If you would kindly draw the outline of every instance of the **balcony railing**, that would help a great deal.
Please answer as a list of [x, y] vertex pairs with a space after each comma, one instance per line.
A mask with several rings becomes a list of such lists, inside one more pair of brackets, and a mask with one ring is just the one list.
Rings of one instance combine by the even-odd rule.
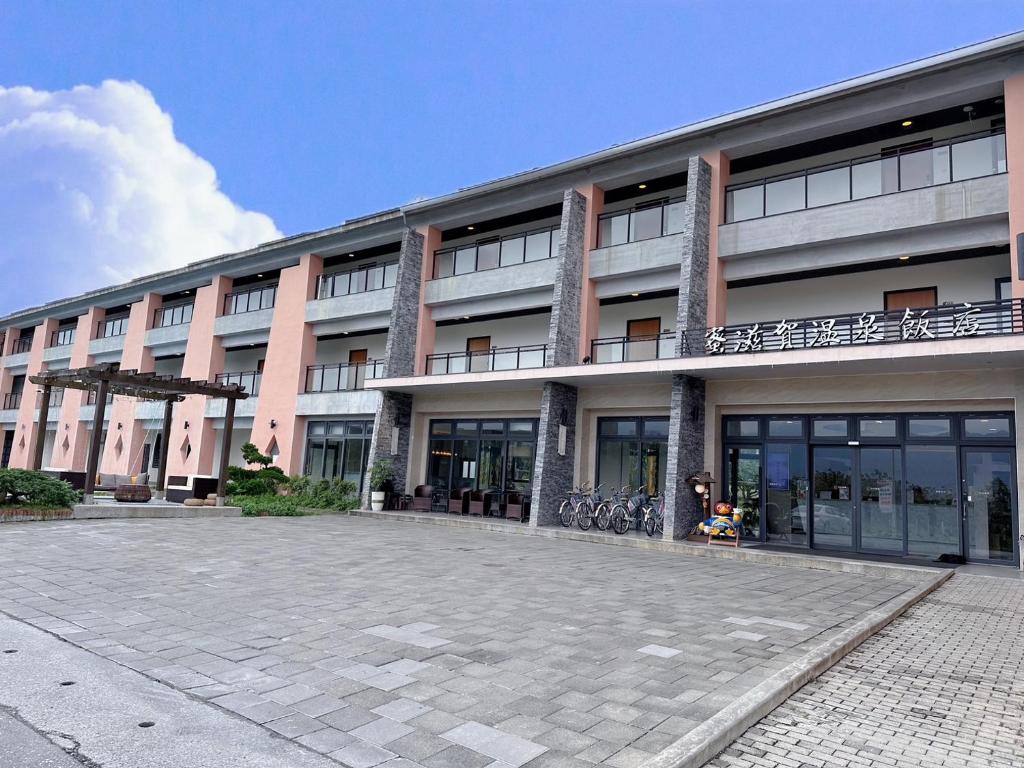
[[155, 310], [153, 328], [159, 328], [176, 326], [190, 323], [192, 321], [194, 304], [191, 302], [186, 303], [164, 306]]
[[72, 327], [71, 328], [57, 329], [51, 333], [49, 347], [58, 347], [71, 345], [74, 341], [76, 328]]
[[383, 376], [384, 365], [382, 360], [372, 360], [362, 363], [321, 364], [307, 366], [305, 391], [309, 393], [345, 391], [362, 389], [367, 379], [377, 379]]
[[30, 352], [32, 345], [32, 337], [30, 336], [16, 339], [13, 343], [12, 348], [12, 354], [18, 354]]
[[395, 261], [371, 266], [324, 274], [318, 277], [316, 289], [316, 295], [319, 300], [395, 287], [399, 263]]
[[228, 385], [233, 384], [239, 385], [247, 392], [251, 395], [258, 395], [262, 377], [262, 373], [258, 371], [248, 371], [244, 372], [237, 372], [217, 374], [215, 378], [216, 383]]
[[108, 338], [122, 336], [127, 333], [129, 319], [127, 315], [122, 317], [110, 318], [98, 322], [96, 338]]
[[676, 334], [672, 331], [663, 333], [639, 336], [610, 337], [594, 339], [591, 344], [591, 363], [625, 362], [675, 357], [675, 344]]
[[266, 309], [273, 308], [276, 300], [277, 283], [230, 293], [225, 296], [224, 305], [224, 315], [241, 314]]
[[685, 196], [654, 201], [636, 207], [604, 214], [599, 217], [598, 247], [605, 247], [660, 237], [681, 232], [683, 227]]
[[433, 278], [437, 279], [552, 258], [557, 252], [559, 225], [481, 241], [467, 245], [436, 250], [434, 254]]
[[800, 210], [1003, 173], [1007, 171], [1005, 133], [985, 133], [959, 137], [936, 143], [929, 147], [911, 147], [882, 156], [876, 154], [730, 186], [726, 189], [726, 222], [730, 223]]
[[433, 354], [426, 356], [426, 371], [428, 375], [522, 369], [544, 367], [547, 344], [497, 348], [481, 351]]
[[[66, 390], [63, 388], [51, 388], [49, 404], [49, 409], [59, 408], [62, 406], [64, 394]], [[36, 408], [41, 407], [42, 399], [42, 388], [37, 389]]]
[[964, 303], [917, 309], [877, 311], [726, 326], [687, 331], [687, 355], [717, 355], [907, 342], [968, 338], [1024, 332], [1024, 313], [1021, 299], [1004, 300]]
[[16, 409], [20, 407], [22, 392], [11, 392], [5, 394], [3, 398], [3, 410]]

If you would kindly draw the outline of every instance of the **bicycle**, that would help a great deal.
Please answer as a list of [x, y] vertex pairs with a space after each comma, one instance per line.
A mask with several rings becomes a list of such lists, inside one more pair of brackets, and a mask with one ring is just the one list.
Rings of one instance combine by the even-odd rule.
[[612, 516], [612, 509], [621, 502], [623, 498], [627, 498], [631, 492], [631, 486], [625, 485], [619, 490], [613, 492], [610, 498], [601, 502], [595, 512], [595, 521], [599, 530], [604, 531], [608, 529]]
[[659, 496], [651, 499], [642, 509], [645, 530], [648, 536], [652, 537], [657, 533], [664, 533], [664, 514], [665, 496]]
[[603, 502], [600, 491], [604, 484], [599, 484], [591, 493], [583, 498], [576, 507], [576, 519], [578, 527], [582, 530], [589, 530], [594, 521], [597, 511]]
[[620, 502], [613, 507], [610, 523], [613, 531], [617, 534], [623, 534], [638, 521], [643, 506], [650, 502], [650, 498], [642, 488], [638, 493], [628, 498], [625, 504]]
[[574, 521], [578, 520], [578, 509], [583, 499], [589, 491], [585, 483], [578, 487], [566, 495], [559, 508], [559, 519], [563, 527], [570, 527]]

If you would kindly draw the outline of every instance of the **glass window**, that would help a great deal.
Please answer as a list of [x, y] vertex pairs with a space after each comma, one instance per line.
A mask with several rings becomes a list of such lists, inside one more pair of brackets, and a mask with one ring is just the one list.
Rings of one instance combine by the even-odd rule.
[[455, 255], [455, 275], [465, 274], [475, 270], [476, 262], [476, 246], [465, 246], [457, 249]]
[[805, 208], [805, 180], [803, 176], [772, 182], [765, 185], [765, 215], [769, 215], [799, 210]]
[[534, 433], [535, 423], [530, 421], [511, 421], [508, 428], [510, 435], [521, 436], [532, 436]]
[[431, 425], [431, 435], [448, 435], [452, 434], [452, 425], [450, 422], [438, 421], [434, 421]]
[[728, 222], [736, 222], [764, 216], [764, 185], [759, 185], [740, 189], [730, 190], [726, 197]]
[[957, 449], [954, 445], [910, 445], [905, 448], [907, 509], [907, 552], [911, 555], [935, 557], [945, 553], [958, 554], [960, 550], [960, 516], [958, 512]]
[[907, 438], [924, 438], [929, 439], [950, 438], [952, 434], [950, 419], [942, 417], [910, 417], [907, 421]]
[[663, 234], [668, 235], [682, 232], [683, 228], [685, 205], [685, 201], [679, 200], [666, 205], [664, 211], [664, 227]]
[[500, 241], [494, 241], [489, 243], [479, 244], [478, 251], [477, 270], [486, 270], [495, 268], [499, 266]]
[[851, 170], [852, 178], [852, 198], [856, 200], [881, 195], [882, 193], [882, 161], [877, 160], [868, 162], [858, 163], [852, 166]]
[[959, 143], [952, 146], [952, 159], [953, 177], [955, 181], [1006, 172], [1005, 147], [1005, 135], [1000, 134]]
[[859, 421], [859, 435], [861, 439], [880, 438], [894, 439], [898, 436], [896, 419], [890, 418], [861, 418]]
[[817, 438], [847, 438], [849, 434], [848, 429], [848, 423], [846, 419], [814, 419], [813, 424], [813, 435]]
[[502, 240], [500, 244], [500, 266], [506, 266], [522, 263], [524, 261], [525, 249], [525, 237], [520, 236], [513, 238]]
[[454, 251], [444, 251], [435, 253], [435, 278], [451, 277], [454, 273]]
[[760, 540], [761, 480], [761, 447], [737, 447], [728, 449], [726, 460], [726, 472], [729, 500], [742, 515], [743, 538]]
[[662, 207], [659, 203], [655, 206], [636, 210], [631, 215], [629, 241], [636, 241], [658, 237], [662, 236]]
[[525, 254], [525, 261], [529, 262], [541, 260], [548, 258], [551, 254], [551, 231], [546, 231], [527, 235], [526, 239]]
[[[456, 433], [466, 437], [458, 439], [437, 436], [451, 433], [452, 422], [431, 422], [431, 433], [426, 482], [437, 487], [450, 488], [470, 488], [474, 490], [508, 490], [526, 492], [530, 488], [536, 447], [535, 434], [535, 421], [521, 420], [510, 422], [494, 419], [486, 421], [456, 421]], [[516, 439], [505, 439], [506, 429]], [[483, 432], [481, 440], [475, 439], [479, 432]]]
[[643, 422], [643, 433], [646, 438], [667, 438], [669, 430], [669, 419], [667, 418], [645, 418]]
[[900, 448], [868, 448], [859, 449], [859, 474], [860, 501], [859, 516], [860, 526], [860, 547], [866, 550], [900, 554], [903, 550], [902, 452]]
[[455, 432], [455, 434], [463, 436], [471, 436], [475, 437], [478, 433], [479, 427], [479, 423], [474, 421], [469, 422], [457, 422]]
[[481, 425], [481, 431], [484, 436], [500, 436], [505, 434], [505, 426], [503, 421], [494, 421], [492, 422], [483, 422]]
[[980, 439], [1007, 439], [1011, 437], [1010, 419], [1006, 417], [979, 417], [965, 417], [963, 421], [963, 438]]
[[811, 174], [807, 176], [807, 195], [809, 207], [821, 206], [850, 200], [850, 171], [849, 167], [844, 167]]
[[767, 541], [790, 545], [806, 546], [808, 542], [808, 491], [809, 485], [807, 461], [807, 450], [804, 444], [767, 444], [765, 451], [766, 494], [765, 507], [765, 524]]
[[600, 246], [604, 247], [622, 244], [628, 241], [629, 233], [629, 214], [627, 212], [617, 215], [612, 215], [601, 218], [600, 222], [599, 241]]
[[797, 438], [804, 436], [804, 423], [802, 419], [794, 418], [773, 418], [768, 420], [768, 436], [774, 438]]
[[353, 482], [361, 493], [366, 469], [366, 462], [369, 452], [369, 436], [372, 422], [362, 421], [321, 421], [309, 423], [306, 451], [305, 473], [315, 480], [340, 478]]
[[759, 420], [755, 418], [753, 419], [729, 419], [726, 423], [726, 436], [732, 438], [758, 438], [760, 433], [759, 426]]
[[605, 436], [626, 437], [636, 436], [637, 432], [637, 424], [635, 419], [602, 419], [601, 424], [600, 433]]

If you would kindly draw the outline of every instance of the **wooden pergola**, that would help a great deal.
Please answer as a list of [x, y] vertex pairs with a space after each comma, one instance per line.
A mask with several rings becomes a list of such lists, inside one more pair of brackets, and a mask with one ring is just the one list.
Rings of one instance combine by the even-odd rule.
[[52, 390], [56, 388], [81, 390], [95, 393], [95, 409], [86, 472], [84, 493], [87, 501], [91, 501], [95, 489], [106, 404], [108, 394], [123, 395], [139, 399], [164, 402], [160, 463], [157, 481], [157, 493], [162, 497], [165, 491], [167, 462], [174, 403], [183, 400], [188, 394], [227, 399], [217, 491], [218, 504], [223, 504], [236, 401], [247, 399], [249, 395], [240, 384], [226, 384], [120, 369], [113, 362], [84, 368], [44, 371], [29, 377], [31, 382], [42, 387], [42, 397], [39, 410], [41, 433], [36, 441], [32, 467], [37, 470], [41, 469], [45, 433]]

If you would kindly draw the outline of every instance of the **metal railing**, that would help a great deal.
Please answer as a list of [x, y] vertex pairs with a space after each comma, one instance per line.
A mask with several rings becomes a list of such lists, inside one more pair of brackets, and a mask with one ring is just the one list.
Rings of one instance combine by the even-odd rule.
[[171, 327], [190, 323], [192, 321], [194, 306], [193, 302], [183, 303], [165, 306], [159, 308], [155, 310], [153, 328]]
[[545, 363], [547, 344], [497, 348], [481, 351], [432, 354], [426, 356], [426, 371], [427, 375], [521, 369], [543, 367]]
[[76, 329], [74, 326], [68, 328], [58, 329], [51, 332], [49, 347], [58, 347], [71, 345], [74, 341]]
[[918, 342], [1019, 333], [1024, 331], [1024, 299], [1003, 300], [953, 304], [917, 309], [869, 312], [744, 324], [692, 330], [687, 332], [687, 355], [714, 355], [763, 352], [903, 342]]
[[258, 371], [248, 371], [244, 372], [234, 372], [217, 374], [215, 378], [216, 383], [229, 385], [232, 384], [240, 385], [243, 389], [251, 395], [258, 395], [262, 377], [262, 373]]
[[316, 295], [318, 299], [324, 299], [395, 287], [397, 278], [398, 266], [398, 261], [385, 263], [323, 274], [317, 278]]
[[109, 318], [98, 322], [97, 334], [96, 338], [106, 338], [122, 336], [127, 333], [129, 316], [121, 316], [123, 317]]
[[681, 232], [683, 227], [685, 197], [676, 197], [657, 200], [627, 209], [603, 214], [599, 217], [598, 238], [598, 247], [605, 247], [660, 237]]
[[30, 336], [16, 339], [13, 343], [12, 348], [12, 354], [19, 354], [29, 352], [32, 347], [33, 338]]
[[675, 344], [676, 334], [672, 332], [662, 332], [662, 333], [638, 336], [607, 337], [591, 340], [591, 363], [625, 362], [675, 357]]
[[225, 294], [223, 315], [241, 314], [266, 309], [273, 308], [276, 300], [277, 284], [270, 284]]
[[557, 254], [559, 224], [543, 228], [479, 241], [465, 245], [441, 249], [434, 251], [433, 279], [449, 277], [551, 258]]
[[1003, 173], [1007, 170], [1005, 136], [1003, 132], [986, 131], [937, 142], [927, 147], [898, 148], [884, 155], [876, 154], [729, 186], [726, 190], [726, 224], [800, 210]]
[[22, 392], [11, 392], [5, 394], [3, 398], [3, 410], [16, 409], [20, 407]]
[[306, 373], [305, 392], [309, 393], [345, 391], [362, 389], [367, 379], [377, 379], [383, 376], [384, 360], [370, 360], [362, 363], [321, 364], [308, 366]]

